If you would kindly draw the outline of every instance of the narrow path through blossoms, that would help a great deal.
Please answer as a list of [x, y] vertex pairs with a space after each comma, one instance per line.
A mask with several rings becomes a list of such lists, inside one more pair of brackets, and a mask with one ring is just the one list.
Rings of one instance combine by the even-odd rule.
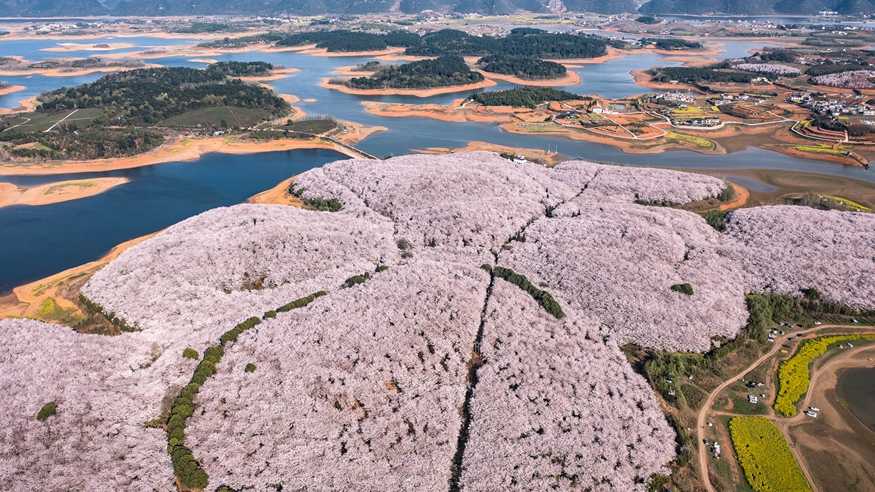
[[451, 476], [449, 483], [449, 492], [457, 492], [461, 490], [460, 481], [464, 463], [464, 456], [470, 431], [471, 419], [471, 403], [475, 395], [476, 386], [479, 380], [478, 371], [483, 362], [481, 351], [481, 344], [483, 339], [488, 307], [496, 279], [495, 269], [498, 265], [501, 253], [508, 244], [520, 237], [524, 237], [526, 229], [537, 220], [550, 217], [554, 209], [579, 197], [588, 189], [590, 183], [596, 179], [601, 172], [597, 171], [577, 194], [552, 206], [546, 205], [543, 214], [533, 217], [513, 235], [507, 238], [497, 250], [492, 252], [493, 258], [493, 264], [489, 270], [490, 279], [484, 299], [478, 331], [472, 346], [471, 356], [468, 362], [468, 372], [466, 393], [462, 408], [462, 422], [452, 463]]

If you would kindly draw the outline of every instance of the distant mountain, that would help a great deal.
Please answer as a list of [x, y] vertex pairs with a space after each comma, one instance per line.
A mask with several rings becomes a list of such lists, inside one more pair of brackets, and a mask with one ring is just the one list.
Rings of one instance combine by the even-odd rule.
[[641, 13], [658, 14], [709, 14], [714, 13], [748, 15], [790, 14], [801, 15], [807, 15], [816, 14], [821, 11], [834, 11], [844, 14], [850, 15], [875, 13], [875, 0], [651, 0], [640, 8]]
[[[418, 13], [428, 10], [447, 12], [492, 14], [506, 14], [523, 11], [544, 13], [577, 12], [585, 11], [611, 14], [637, 11], [641, 0], [260, 0], [256, 2], [229, 2], [225, 0], [0, 0], [0, 16], [21, 16], [25, 17], [48, 16], [134, 15], [151, 16], [227, 14], [244, 15], [288, 15], [357, 14], [399, 11], [406, 13]], [[875, 0], [650, 0], [640, 7], [641, 13], [656, 14], [707, 14], [716, 13], [746, 15], [787, 14], [814, 14], [824, 10], [837, 11], [844, 14], [862, 14], [875, 13]]]
[[638, 8], [635, 0], [379, 0], [261, 0], [257, 2], [228, 2], [224, 0], [0, 0], [0, 16], [65, 16], [120, 15], [162, 16], [181, 15], [231, 14], [272, 15], [276, 14], [313, 15], [330, 13], [343, 14], [356, 14], [398, 11], [406, 13], [417, 13], [429, 10], [448, 12], [494, 14], [505, 14], [524, 11], [545, 13], [571, 11], [587, 11], [605, 13], [633, 12]]

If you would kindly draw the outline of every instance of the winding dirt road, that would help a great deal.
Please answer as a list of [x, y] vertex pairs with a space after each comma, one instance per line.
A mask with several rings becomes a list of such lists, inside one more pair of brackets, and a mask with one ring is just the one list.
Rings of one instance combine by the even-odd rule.
[[[746, 374], [777, 353], [788, 339], [805, 335], [823, 330], [839, 328], [844, 329], [864, 329], [868, 327], [839, 325], [820, 325], [811, 328], [786, 334], [776, 338], [771, 349], [752, 363], [717, 387], [709, 394], [697, 415], [696, 434], [698, 445], [698, 466], [703, 485], [708, 492], [717, 492], [710, 480], [708, 469], [708, 457], [707, 448], [702, 445], [704, 439], [707, 418], [715, 401], [722, 391], [736, 382]], [[805, 465], [801, 462], [800, 467]]]

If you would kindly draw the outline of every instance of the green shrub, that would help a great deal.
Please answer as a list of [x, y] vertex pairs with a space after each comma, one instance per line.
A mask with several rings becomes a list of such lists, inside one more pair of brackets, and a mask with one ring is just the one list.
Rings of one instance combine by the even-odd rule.
[[188, 359], [197, 360], [199, 356], [198, 352], [194, 349], [190, 347], [188, 347], [183, 350], [182, 356]]
[[350, 288], [356, 285], [362, 284], [366, 282], [370, 279], [370, 274], [366, 272], [362, 274], [353, 276], [345, 280], [343, 284], [342, 283], [342, 288]]
[[336, 212], [343, 208], [343, 203], [339, 200], [335, 198], [309, 197], [305, 197], [304, 194], [305, 189], [294, 183], [289, 188], [290, 194], [300, 199], [307, 208], [319, 211]]
[[728, 212], [716, 210], [710, 210], [704, 214], [704, 218], [707, 224], [714, 228], [716, 230], [721, 232], [726, 230], [726, 221], [728, 214]]
[[255, 372], [256, 368], [256, 365], [252, 363], [247, 363], [244, 369], [245, 372], [247, 373], [251, 373]]
[[515, 285], [525, 291], [546, 311], [558, 319], [562, 319], [565, 315], [558, 302], [547, 292], [537, 287], [533, 284], [524, 276], [504, 267], [497, 266], [492, 270], [496, 276], [505, 280]]
[[298, 299], [276, 309], [277, 312], [285, 312], [289, 311], [306, 306], [317, 298], [323, 296], [328, 293], [324, 291], [319, 291], [305, 297]]
[[733, 200], [736, 196], [735, 188], [731, 185], [727, 185], [722, 191], [718, 198], [720, 201], [725, 202]]
[[690, 296], [694, 295], [694, 291], [692, 285], [688, 283], [683, 283], [679, 284], [675, 284], [670, 287], [671, 290], [677, 292]]
[[380, 265], [376, 267], [375, 271], [376, 273], [380, 273], [385, 271], [389, 269], [390, 268], [386, 265]]
[[46, 421], [50, 417], [57, 415], [57, 406], [55, 402], [48, 402], [42, 406], [36, 415], [36, 419], [42, 422]]

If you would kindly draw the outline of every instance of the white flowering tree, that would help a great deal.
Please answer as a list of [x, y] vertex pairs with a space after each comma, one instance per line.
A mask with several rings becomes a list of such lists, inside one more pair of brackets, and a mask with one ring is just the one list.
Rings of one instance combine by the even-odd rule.
[[489, 152], [446, 156], [405, 156], [382, 161], [343, 161], [297, 176], [294, 193], [323, 212], [260, 204], [215, 209], [187, 220], [130, 249], [91, 278], [81, 292], [96, 307], [137, 330], [113, 337], [77, 334], [63, 327], [22, 320], [0, 320], [7, 343], [0, 350], [0, 387], [6, 396], [0, 407], [0, 488], [12, 490], [169, 490], [176, 479], [203, 488], [230, 487], [363, 490], [444, 490], [449, 484], [470, 489], [545, 489], [644, 490], [649, 475], [664, 471], [674, 455], [673, 436], [650, 389], [624, 360], [618, 346], [629, 341], [655, 349], [705, 351], [715, 336], [734, 336], [746, 320], [744, 293], [763, 290], [792, 294], [814, 286], [829, 300], [868, 310], [875, 307], [875, 217], [864, 214], [816, 211], [799, 207], [761, 207], [732, 213], [725, 233], [717, 233], [695, 214], [666, 207], [719, 197], [727, 185], [717, 178], [665, 170], [627, 168], [575, 161], [551, 169], [514, 163]]

